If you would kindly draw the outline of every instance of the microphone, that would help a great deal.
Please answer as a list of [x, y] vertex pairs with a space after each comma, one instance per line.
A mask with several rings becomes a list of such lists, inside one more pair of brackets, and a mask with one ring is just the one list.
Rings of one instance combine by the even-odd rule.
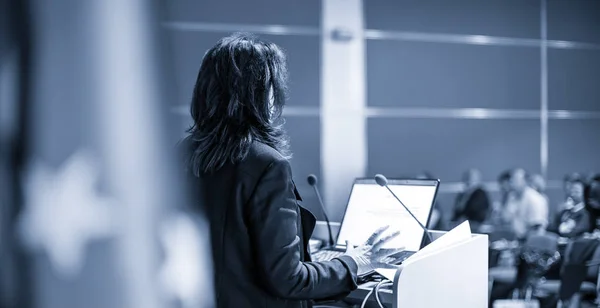
[[378, 174], [376, 175], [375, 176], [375, 180], [377, 184], [383, 187], [387, 188], [387, 189], [394, 197], [406, 210], [419, 225], [425, 232], [430, 243], [433, 242], [433, 241], [428, 229], [417, 219], [414, 215], [404, 204], [397, 196], [389, 187], [387, 178], [383, 175], [382, 174]]
[[307, 181], [310, 186], [312, 186], [318, 199], [319, 204], [321, 208], [323, 215], [327, 225], [329, 238], [329, 247], [330, 247], [334, 246], [334, 242], [331, 227], [331, 225], [327, 214], [320, 194], [317, 185], [317, 178], [314, 174], [310, 174], [307, 178]]

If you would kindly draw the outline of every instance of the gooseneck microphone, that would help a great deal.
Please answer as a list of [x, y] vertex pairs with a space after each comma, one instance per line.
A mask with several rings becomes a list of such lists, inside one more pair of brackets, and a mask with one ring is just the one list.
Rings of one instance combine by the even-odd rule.
[[431, 235], [428, 230], [414, 215], [404, 204], [393, 191], [389, 188], [387, 179], [384, 175], [380, 174], [376, 174], [378, 175], [375, 175], [375, 180], [377, 184], [381, 186], [386, 188], [394, 197], [406, 210], [419, 225], [425, 232], [428, 238], [429, 242], [429, 243], [433, 242]]
[[334, 242], [331, 227], [331, 225], [326, 211], [319, 191], [317, 185], [317, 178], [314, 174], [310, 174], [307, 178], [307, 181], [310, 186], [312, 186], [318, 199], [319, 204], [321, 208], [323, 215], [327, 225], [329, 238], [329, 247], [333, 247], [335, 243]]

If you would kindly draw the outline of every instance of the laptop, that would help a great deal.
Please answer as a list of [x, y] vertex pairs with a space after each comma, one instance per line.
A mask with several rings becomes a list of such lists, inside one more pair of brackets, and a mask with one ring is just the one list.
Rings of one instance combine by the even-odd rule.
[[[387, 189], [378, 185], [374, 179], [356, 179], [352, 188], [337, 238], [335, 246], [317, 251], [311, 255], [312, 261], [328, 261], [345, 253], [347, 240], [354, 245], [359, 245], [366, 242], [370, 235], [382, 226], [390, 226], [382, 236], [397, 231], [401, 231], [400, 235], [382, 247], [391, 248], [405, 247], [404, 251], [381, 261], [391, 264], [399, 264], [407, 258], [422, 248], [426, 242], [427, 236], [425, 232], [406, 210], [393, 196]], [[423, 225], [427, 226], [429, 221], [438, 190], [440, 181], [436, 179], [388, 179], [388, 186], [398, 197]]]

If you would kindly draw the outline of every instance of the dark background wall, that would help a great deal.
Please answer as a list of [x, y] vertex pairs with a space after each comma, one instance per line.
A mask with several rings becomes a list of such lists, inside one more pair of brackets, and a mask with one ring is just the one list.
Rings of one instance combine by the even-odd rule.
[[[463, 171], [471, 167], [479, 168], [492, 188], [497, 175], [507, 168], [519, 166], [547, 176], [551, 205], [555, 206], [562, 196], [561, 180], [565, 173], [600, 171], [598, 132], [600, 127], [600, 1], [588, 0], [538, 0], [450, 1], [364, 0], [366, 52], [368, 164], [366, 177], [381, 172], [391, 176], [412, 176], [423, 170], [429, 171], [444, 182], [439, 198], [445, 210], [451, 207]], [[292, 161], [297, 183], [308, 207], [315, 209], [316, 201], [304, 178], [309, 172], [321, 176], [320, 117], [320, 45], [321, 1], [237, 1], [233, 0], [205, 2], [182, 0], [169, 2], [164, 28], [170, 37], [178, 91], [172, 100], [174, 117], [181, 119], [181, 130], [173, 133], [174, 140], [181, 137], [188, 124], [187, 108], [202, 55], [221, 37], [237, 30], [252, 31], [282, 46], [288, 52], [291, 96], [287, 115], [287, 126], [295, 156]], [[337, 221], [343, 213], [337, 211], [331, 214]]]

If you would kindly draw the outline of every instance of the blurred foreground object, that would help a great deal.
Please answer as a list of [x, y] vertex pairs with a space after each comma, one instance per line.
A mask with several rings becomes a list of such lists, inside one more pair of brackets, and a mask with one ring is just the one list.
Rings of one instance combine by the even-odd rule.
[[[22, 246], [28, 250], [25, 260], [31, 260], [31, 274], [20, 270], [28, 264], [23, 264], [11, 275], [0, 271], [0, 278], [25, 281], [14, 286], [14, 291], [23, 299], [0, 302], [0, 307], [48, 307], [52, 308], [101, 307], [161, 308], [166, 307], [212, 307], [212, 272], [205, 220], [187, 206], [180, 168], [176, 165], [173, 144], [167, 143], [168, 115], [163, 98], [165, 72], [159, 50], [157, 9], [152, 2], [139, 0], [125, 1], [121, 0], [60, 2], [36, 0], [13, 2], [30, 5], [31, 12], [19, 16], [31, 17], [22, 23], [31, 24], [34, 44], [31, 71], [19, 67], [18, 72], [30, 72], [28, 83], [2, 82], [3, 87], [24, 89], [12, 105], [22, 116], [14, 116], [14, 129], [2, 127], [2, 135], [10, 131], [10, 155], [3, 155], [3, 166], [12, 167], [1, 177], [10, 179], [15, 197], [6, 201], [12, 212], [2, 216], [3, 239], [18, 234], [23, 245], [2, 243], [2, 253], [17, 256]], [[22, 163], [14, 164], [16, 157]]]
[[22, 206], [21, 170], [26, 162], [28, 150], [27, 138], [29, 129], [25, 122], [26, 115], [31, 103], [31, 89], [32, 77], [31, 73], [32, 45], [31, 30], [29, 26], [30, 12], [27, 1], [9, 0], [0, 0], [0, 307], [21, 307], [25, 308], [33, 306], [33, 298], [28, 295], [32, 286], [29, 268], [29, 260], [19, 244], [14, 231], [16, 222], [15, 218]]
[[161, 269], [160, 276], [162, 285], [170, 298], [175, 299], [180, 303], [182, 308], [210, 307], [213, 303], [210, 297], [212, 290], [212, 276], [208, 277], [201, 273], [213, 273], [209, 269], [212, 264], [207, 256], [207, 248], [210, 244], [206, 236], [206, 230], [198, 229], [198, 223], [203, 224], [202, 222], [195, 221], [193, 217], [184, 213], [178, 213], [167, 218], [161, 227], [161, 239], [166, 251], [166, 259]]
[[[111, 200], [98, 195], [95, 189], [97, 185], [99, 171], [88, 153], [80, 152], [71, 157], [57, 172], [53, 172], [41, 164], [33, 167], [31, 174], [26, 177], [25, 188], [25, 207], [19, 222], [19, 233], [25, 243], [34, 250], [45, 252], [50, 260], [55, 270], [60, 276], [72, 278], [77, 276], [82, 267], [85, 249], [85, 244], [94, 239], [100, 239], [108, 237], [114, 229], [112, 213], [116, 210], [113, 205], [109, 204]], [[57, 214], [61, 216], [52, 219]]]

